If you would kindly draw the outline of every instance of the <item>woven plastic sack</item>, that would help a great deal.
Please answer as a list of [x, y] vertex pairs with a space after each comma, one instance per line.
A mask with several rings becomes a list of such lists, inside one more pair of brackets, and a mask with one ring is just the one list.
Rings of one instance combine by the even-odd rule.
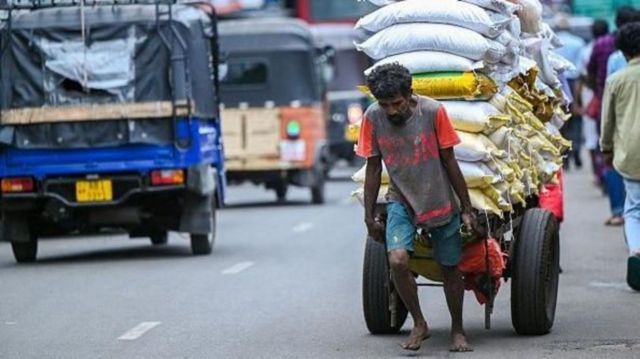
[[[388, 203], [386, 196], [388, 192], [388, 185], [381, 185], [376, 203], [379, 204], [384, 204]], [[352, 192], [352, 196], [356, 198], [363, 207], [364, 205], [364, 189], [365, 188], [361, 187], [356, 190], [357, 191]]]
[[[367, 168], [366, 164], [362, 167], [351, 176], [352, 180], [357, 183], [364, 184], [366, 176], [366, 168]], [[383, 162], [382, 165], [381, 184], [385, 185], [390, 183], [390, 180], [388, 172]]]
[[450, 99], [484, 100], [491, 98], [498, 90], [496, 83], [484, 74], [469, 72], [444, 72], [442, 73], [436, 73], [418, 74], [413, 76], [413, 89], [415, 93], [437, 99], [441, 100]]
[[484, 67], [483, 62], [471, 60], [457, 55], [436, 51], [415, 51], [391, 56], [381, 60], [365, 71], [366, 76], [375, 68], [384, 64], [397, 63], [407, 68], [412, 74], [438, 72], [448, 72], [455, 71], [464, 72], [477, 70]]
[[[392, 4], [396, 2], [395, 0], [367, 0], [371, 3], [377, 6], [384, 6]], [[365, 1], [363, 0], [357, 0], [360, 1]]]
[[414, 252], [409, 261], [409, 266], [412, 272], [416, 273], [430, 280], [437, 282], [442, 282], [444, 278], [441, 268], [435, 260], [433, 252], [433, 248], [428, 242], [424, 240], [417, 235], [413, 242], [414, 248]]
[[356, 44], [356, 48], [375, 60], [379, 60], [391, 56], [407, 52], [422, 51], [438, 51], [450, 53], [474, 60], [483, 60], [489, 63], [498, 63], [507, 53], [506, 48], [500, 43], [487, 39], [480, 34], [468, 29], [450, 25], [422, 23], [412, 23], [408, 24], [400, 24], [389, 27], [377, 33], [362, 43]]
[[488, 134], [505, 125], [510, 121], [510, 117], [502, 114], [493, 106], [486, 102], [443, 101], [442, 103], [452, 121], [453, 125], [456, 130], [472, 133], [483, 133]]
[[492, 171], [482, 162], [473, 162], [459, 161], [458, 163], [468, 188], [484, 188], [500, 181], [501, 177], [497, 175]]
[[474, 162], [479, 161], [489, 161], [496, 158], [505, 158], [507, 154], [503, 151], [498, 149], [485, 135], [479, 134], [475, 134], [458, 131], [458, 135], [461, 139], [461, 143], [453, 148], [456, 159], [460, 161]]
[[510, 15], [521, 9], [521, 6], [502, 0], [461, 0], [461, 1], [472, 4], [490, 10], [500, 13]]
[[537, 0], [512, 0], [510, 1], [521, 6], [521, 10], [516, 11], [521, 23], [521, 27], [523, 32], [528, 33], [535, 34], [540, 32], [542, 28], [542, 16], [543, 8], [541, 3]]
[[496, 203], [487, 196], [479, 189], [471, 188], [468, 190], [471, 202], [473, 208], [482, 211], [486, 211], [497, 215], [502, 218], [503, 214], [501, 210]]
[[371, 32], [377, 32], [396, 24], [417, 23], [448, 24], [462, 27], [479, 33], [491, 38], [498, 37], [512, 20], [509, 16], [496, 14], [492, 16], [480, 7], [463, 2], [448, 0], [427, 1], [423, 0], [405, 0], [382, 8], [361, 18], [354, 27]]

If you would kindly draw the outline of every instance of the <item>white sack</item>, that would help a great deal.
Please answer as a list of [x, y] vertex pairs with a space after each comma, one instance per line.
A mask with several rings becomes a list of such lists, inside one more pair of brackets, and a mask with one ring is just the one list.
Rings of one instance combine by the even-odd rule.
[[520, 6], [503, 0], [461, 0], [461, 1], [479, 6], [480, 7], [490, 10], [505, 14], [513, 14], [522, 8]]
[[511, 21], [510, 17], [505, 15], [490, 16], [486, 11], [479, 7], [467, 3], [451, 0], [426, 1], [422, 0], [405, 0], [382, 8], [360, 19], [355, 26], [358, 29], [362, 29], [372, 32], [378, 32], [393, 25], [407, 23], [433, 23], [454, 25], [469, 29], [489, 37], [493, 38], [499, 35]]
[[450, 53], [474, 60], [485, 60], [490, 63], [498, 63], [507, 52], [503, 45], [488, 39], [473, 31], [456, 26], [440, 24], [414, 23], [394, 25], [379, 32], [361, 44], [356, 44], [357, 49], [364, 52], [370, 57], [376, 60], [403, 53], [418, 51], [438, 51]]
[[[367, 0], [377, 6], [384, 6], [392, 4], [396, 2], [395, 0]], [[362, 1], [364, 0], [360, 0], [358, 1]]]
[[494, 121], [490, 120], [490, 116], [497, 116], [501, 115], [499, 111], [494, 106], [486, 102], [451, 101], [441, 101], [449, 117], [452, 121], [455, 129], [468, 132], [476, 133], [488, 131], [492, 131], [504, 125], [504, 121]]
[[539, 33], [542, 29], [542, 15], [543, 9], [541, 4], [539, 0], [513, 0], [522, 7], [517, 13], [519, 18], [520, 18], [522, 30], [524, 32], [534, 34]]
[[497, 158], [506, 158], [506, 152], [499, 150], [484, 134], [474, 134], [458, 131], [458, 135], [461, 139], [461, 143], [454, 147], [454, 153], [457, 160], [461, 161], [474, 162], [481, 161], [485, 162]]
[[483, 61], [474, 61], [460, 56], [442, 52], [434, 51], [417, 51], [400, 54], [388, 57], [378, 62], [373, 66], [365, 71], [366, 76], [375, 68], [384, 64], [399, 63], [408, 69], [413, 74], [435, 72], [462, 71], [461, 72], [478, 70], [484, 67]]

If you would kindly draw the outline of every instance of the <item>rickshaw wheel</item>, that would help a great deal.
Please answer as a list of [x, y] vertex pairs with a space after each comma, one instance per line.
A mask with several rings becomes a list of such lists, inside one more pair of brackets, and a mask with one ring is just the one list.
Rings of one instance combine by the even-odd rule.
[[[396, 292], [392, 288], [390, 277], [386, 250], [384, 244], [377, 242], [368, 237], [366, 244], [364, 260], [362, 289], [364, 317], [368, 329], [371, 334], [391, 334], [398, 333], [406, 320], [408, 313], [402, 301]], [[395, 320], [392, 324], [392, 310], [390, 305], [390, 301], [395, 302]]]
[[212, 252], [216, 237], [216, 229], [217, 225], [216, 214], [216, 206], [212, 206], [212, 210], [211, 221], [212, 221], [210, 233], [206, 234], [190, 234], [191, 250], [194, 255], [208, 255], [212, 253]]
[[542, 209], [536, 208], [527, 210], [522, 221], [518, 236], [514, 243], [512, 263], [511, 305], [512, 323], [516, 332], [521, 335], [543, 335], [549, 333], [554, 323], [559, 280], [559, 259], [560, 255], [558, 225], [556, 220], [551, 213]]

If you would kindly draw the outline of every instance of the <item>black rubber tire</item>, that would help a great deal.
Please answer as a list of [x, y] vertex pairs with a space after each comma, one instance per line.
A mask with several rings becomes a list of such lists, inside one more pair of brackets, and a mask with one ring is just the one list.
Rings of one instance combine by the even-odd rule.
[[511, 306], [512, 323], [516, 332], [521, 335], [543, 335], [549, 333], [554, 323], [558, 292], [560, 248], [559, 243], [558, 224], [554, 216], [546, 210], [535, 208], [525, 212], [514, 246], [512, 263]]
[[215, 242], [216, 236], [217, 223], [216, 216], [216, 207], [212, 205], [212, 231], [208, 234], [191, 234], [190, 237], [191, 247], [193, 255], [208, 255], [212, 253]]
[[158, 231], [150, 234], [150, 240], [152, 245], [155, 246], [160, 246], [165, 245], [169, 242], [168, 241], [169, 236], [168, 231]]
[[16, 262], [21, 263], [31, 263], [36, 261], [37, 256], [38, 244], [37, 239], [33, 239], [27, 242], [11, 242], [13, 252]]
[[366, 325], [371, 334], [394, 334], [399, 332], [407, 318], [408, 312], [399, 296], [394, 292], [396, 307], [396, 323], [392, 327], [391, 318], [391, 313], [389, 304], [391, 296], [392, 285], [389, 273], [387, 255], [384, 244], [375, 241], [369, 238], [366, 243], [364, 259], [362, 289], [363, 305], [363, 309]]
[[324, 204], [325, 202], [325, 186], [326, 180], [324, 174], [319, 174], [320, 178], [319, 177], [318, 181], [311, 189], [312, 204], [319, 205]]

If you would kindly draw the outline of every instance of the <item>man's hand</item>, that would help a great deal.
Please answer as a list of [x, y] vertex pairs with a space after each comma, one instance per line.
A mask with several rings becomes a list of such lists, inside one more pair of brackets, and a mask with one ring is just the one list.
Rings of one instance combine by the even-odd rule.
[[374, 219], [366, 219], [365, 222], [368, 232], [368, 236], [380, 243], [384, 243], [385, 235], [385, 225], [379, 217]]
[[463, 208], [461, 213], [461, 217], [464, 227], [465, 232], [472, 233], [482, 234], [483, 230], [479, 228], [475, 214], [471, 208]]
[[613, 166], [614, 155], [612, 151], [608, 151], [610, 152], [604, 152], [602, 153], [605, 164], [610, 167], [614, 167]]

